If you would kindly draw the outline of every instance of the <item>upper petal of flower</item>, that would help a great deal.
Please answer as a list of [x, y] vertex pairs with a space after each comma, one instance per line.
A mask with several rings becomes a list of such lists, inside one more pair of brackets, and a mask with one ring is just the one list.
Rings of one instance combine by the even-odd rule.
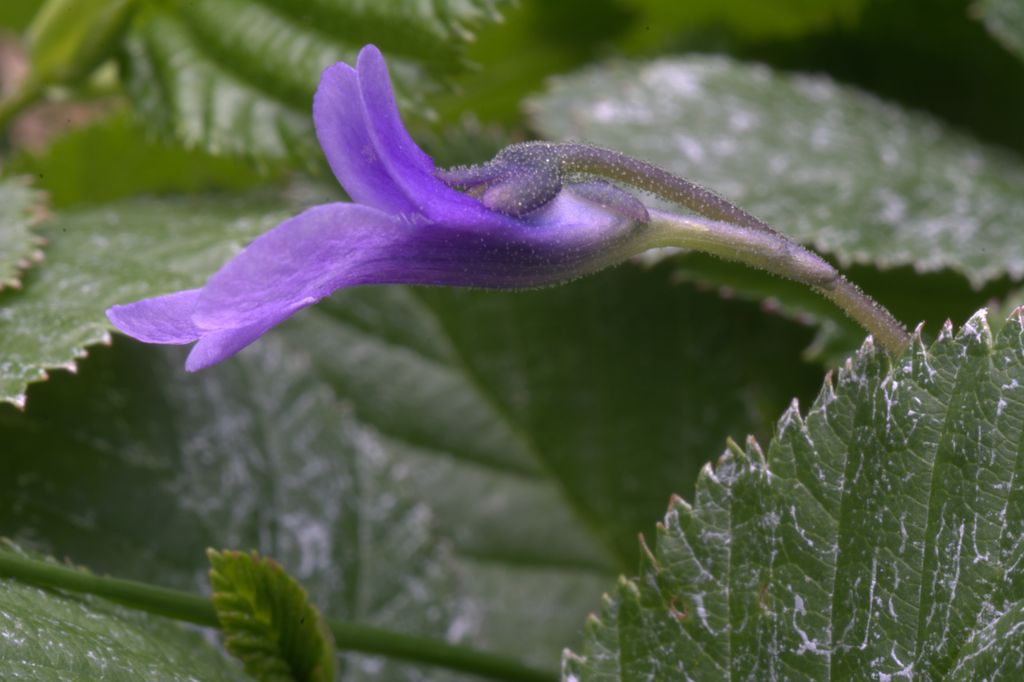
[[353, 201], [393, 213], [410, 213], [416, 210], [403, 191], [391, 178], [388, 168], [384, 166], [370, 137], [359, 90], [358, 78], [354, 69], [347, 64], [339, 63], [324, 70], [313, 103], [313, 116], [317, 137], [334, 174]]
[[434, 163], [414, 142], [402, 124], [395, 101], [386, 64], [379, 50], [374, 45], [367, 45], [359, 53], [356, 69], [365, 120], [375, 153], [386, 168], [391, 180], [402, 190], [418, 211], [439, 225], [484, 228], [488, 226], [515, 226], [518, 222], [508, 216], [489, 210], [478, 201], [449, 187], [435, 176]]

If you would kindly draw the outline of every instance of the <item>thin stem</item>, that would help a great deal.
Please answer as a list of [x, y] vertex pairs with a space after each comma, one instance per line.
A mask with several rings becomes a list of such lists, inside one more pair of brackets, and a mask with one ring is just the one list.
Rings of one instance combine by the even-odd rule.
[[[204, 597], [134, 581], [95, 575], [86, 571], [17, 555], [8, 551], [0, 551], [0, 575], [11, 577], [30, 584], [96, 595], [135, 609], [203, 626], [220, 628], [212, 602]], [[338, 649], [386, 656], [510, 682], [553, 682], [559, 678], [556, 673], [533, 669], [513, 659], [434, 639], [401, 634], [370, 626], [327, 619]]]
[[751, 266], [810, 286], [837, 305], [849, 316], [864, 327], [886, 350], [898, 354], [909, 344], [910, 337], [905, 328], [884, 308], [847, 280], [824, 259], [775, 231], [767, 232], [727, 223], [650, 210], [649, 247], [668, 246], [697, 250]]

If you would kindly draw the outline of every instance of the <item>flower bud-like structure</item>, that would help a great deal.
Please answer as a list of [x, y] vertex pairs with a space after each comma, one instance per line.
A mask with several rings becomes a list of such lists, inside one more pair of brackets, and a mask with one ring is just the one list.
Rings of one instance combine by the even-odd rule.
[[[657, 245], [695, 248], [807, 283], [834, 300], [894, 349], [906, 336], [900, 325], [838, 274], [831, 265], [712, 192], [641, 161], [589, 145], [537, 142], [511, 146], [481, 166], [439, 170], [409, 136], [399, 117], [383, 56], [373, 45], [361, 50], [355, 69], [341, 62], [325, 70], [314, 98], [313, 117], [318, 139], [333, 173], [353, 202], [314, 206], [259, 237], [211, 277], [203, 287], [111, 307], [106, 314], [117, 329], [145, 343], [195, 344], [185, 364], [188, 371], [200, 370], [233, 355], [280, 322], [343, 287], [373, 284], [414, 284], [510, 289], [532, 288], [564, 282], [600, 270]], [[633, 195], [612, 182], [659, 195], [704, 217], [684, 216], [649, 210]]]
[[107, 315], [117, 329], [143, 342], [167, 344], [195, 343], [185, 367], [194, 372], [233, 355], [275, 325], [340, 288], [368, 284], [414, 284], [496, 288], [529, 288], [564, 282], [611, 265], [649, 247], [645, 240], [646, 212], [638, 201], [619, 189], [590, 181], [562, 186], [559, 178], [536, 166], [511, 169], [482, 189], [480, 197], [458, 191], [439, 178], [431, 160], [413, 141], [400, 121], [383, 56], [373, 45], [361, 50], [355, 69], [341, 62], [325, 70], [313, 102], [313, 117], [319, 141], [334, 174], [353, 201], [314, 206], [259, 237], [211, 277], [203, 287], [109, 308]]

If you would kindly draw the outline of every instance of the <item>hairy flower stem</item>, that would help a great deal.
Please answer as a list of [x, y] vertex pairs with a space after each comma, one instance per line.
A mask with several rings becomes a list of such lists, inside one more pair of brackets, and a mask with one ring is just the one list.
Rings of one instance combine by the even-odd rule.
[[578, 143], [538, 143], [551, 146], [550, 152], [557, 161], [564, 176], [596, 176], [631, 186], [692, 210], [705, 217], [769, 233], [777, 233], [773, 228], [707, 188], [677, 176], [649, 163], [609, 149]]
[[649, 247], [676, 247], [700, 251], [745, 264], [810, 286], [837, 305], [850, 317], [871, 333], [882, 347], [895, 354], [904, 350], [911, 339], [905, 328], [890, 313], [844, 277], [831, 265], [819, 256], [774, 231], [762, 231], [725, 222], [707, 220], [651, 210]]
[[[14, 578], [29, 584], [100, 596], [128, 607], [202, 626], [220, 628], [218, 617], [209, 598], [138, 582], [96, 575], [85, 571], [19, 555], [9, 551], [0, 551], [0, 575]], [[338, 649], [381, 655], [477, 675], [507, 682], [556, 682], [558, 674], [530, 668], [512, 659], [435, 639], [411, 636], [364, 625], [328, 619], [328, 623]]]
[[630, 186], [692, 210], [707, 220], [650, 210], [649, 246], [674, 246], [701, 251], [742, 263], [809, 285], [837, 305], [872, 334], [883, 348], [897, 354], [906, 347], [910, 338], [904, 327], [885, 309], [847, 280], [826, 261], [714, 192], [651, 164], [612, 150], [580, 143], [529, 142], [506, 147], [490, 162], [481, 165], [438, 170], [436, 176], [450, 185], [477, 193], [489, 207], [518, 215], [519, 210], [530, 211], [559, 192], [563, 185], [599, 178]]
[[538, 178], [542, 172], [554, 183], [551, 194], [558, 193], [558, 183], [583, 179], [599, 178], [616, 182], [648, 192], [671, 202], [688, 208], [705, 217], [775, 234], [770, 226], [710, 190], [651, 164], [610, 149], [579, 143], [527, 142], [506, 147], [490, 162], [476, 166], [466, 166], [437, 170], [437, 176], [448, 184], [468, 189], [515, 178], [529, 171]]

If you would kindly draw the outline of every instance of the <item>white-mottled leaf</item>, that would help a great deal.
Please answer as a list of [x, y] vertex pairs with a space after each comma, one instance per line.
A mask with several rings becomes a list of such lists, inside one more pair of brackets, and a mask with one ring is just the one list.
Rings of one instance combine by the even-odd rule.
[[23, 272], [43, 258], [43, 240], [35, 231], [35, 224], [39, 221], [42, 204], [41, 194], [31, 189], [23, 180], [17, 178], [0, 180], [0, 289], [20, 287]]
[[783, 416], [765, 455], [753, 439], [744, 448], [734, 445], [700, 476], [692, 505], [676, 498], [658, 531], [655, 551], [647, 553], [638, 580], [624, 580], [602, 610], [589, 622], [586, 646], [565, 659], [566, 680], [687, 679], [901, 679], [1019, 679], [1024, 663], [1018, 631], [1024, 587], [1018, 568], [1024, 547], [1024, 449], [1024, 320], [1018, 310], [993, 340], [983, 311], [954, 333], [950, 325], [930, 347], [916, 337], [911, 347], [896, 360], [868, 345], [827, 381], [817, 399], [803, 415], [795, 403]]
[[[9, 682], [131, 682], [138, 680], [158, 680], [169, 682], [245, 682], [248, 678], [219, 651], [203, 640], [201, 635], [174, 622], [114, 605], [101, 599], [32, 586], [13, 579], [0, 577], [0, 677]], [[0, 542], [0, 552], [21, 552], [15, 547]]]
[[711, 187], [794, 238], [836, 257], [841, 264], [862, 263], [885, 268], [908, 264], [923, 272], [949, 268], [964, 274], [976, 287], [998, 276], [1024, 277], [1024, 161], [1014, 154], [981, 143], [924, 114], [903, 109], [822, 76], [790, 75], [720, 57], [692, 57], [640, 63], [614, 63], [555, 80], [546, 94], [531, 103], [534, 123], [546, 138], [583, 140], [632, 154]]

